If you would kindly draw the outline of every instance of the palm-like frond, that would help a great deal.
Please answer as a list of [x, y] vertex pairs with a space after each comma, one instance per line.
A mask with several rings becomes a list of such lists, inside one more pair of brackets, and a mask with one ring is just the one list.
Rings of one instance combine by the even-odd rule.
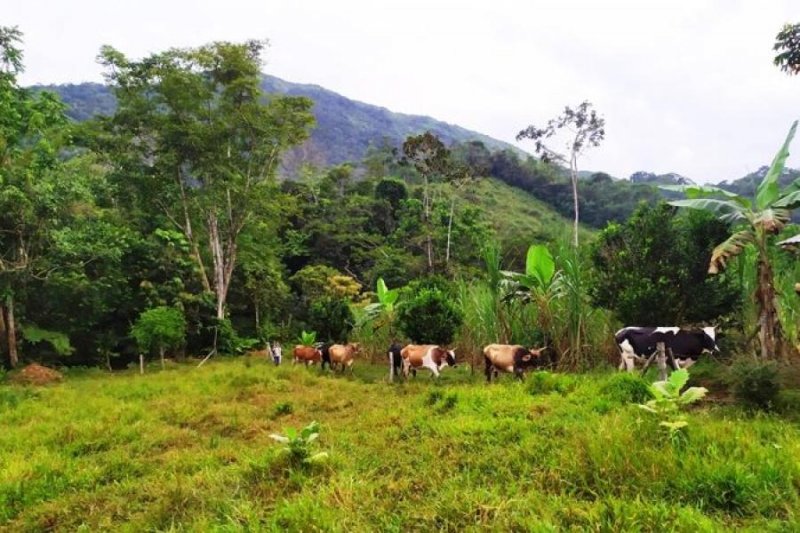
[[766, 175], [757, 188], [756, 197], [756, 207], [759, 209], [764, 209], [772, 204], [780, 197], [780, 190], [778, 180], [783, 172], [786, 160], [789, 155], [789, 146], [796, 132], [798, 121], [795, 121], [792, 125], [782, 146], [776, 155]]
[[729, 260], [739, 254], [748, 245], [754, 242], [754, 235], [752, 229], [746, 229], [735, 233], [722, 243], [715, 247], [712, 253], [708, 271], [711, 274], [717, 274], [725, 269]]
[[[778, 199], [772, 205], [773, 208], [777, 208], [791, 210], [795, 209], [800, 207], [800, 190], [794, 190], [786, 194], [785, 194]], [[796, 181], [800, 182], [800, 180]]]
[[669, 205], [709, 211], [715, 214], [721, 218], [725, 218], [729, 222], [738, 222], [746, 219], [746, 211], [744, 207], [738, 203], [730, 200], [724, 200], [708, 198], [697, 198], [695, 199], [690, 199], [670, 201]]

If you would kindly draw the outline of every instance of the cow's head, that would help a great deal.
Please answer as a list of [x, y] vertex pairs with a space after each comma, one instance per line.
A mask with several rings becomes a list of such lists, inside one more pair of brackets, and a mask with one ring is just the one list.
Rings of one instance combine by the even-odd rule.
[[447, 350], [446, 352], [445, 359], [446, 363], [450, 366], [456, 367], [456, 356], [454, 350]]
[[702, 343], [703, 350], [707, 351], [711, 353], [717, 353], [721, 352], [716, 342], [717, 334], [716, 336], [715, 327], [703, 327], [702, 330], [704, 333]]
[[545, 348], [536, 349], [532, 348], [528, 349], [524, 348], [520, 348], [515, 355], [515, 365], [522, 368], [540, 367], [543, 363], [542, 353], [547, 349]]
[[360, 343], [350, 343], [351, 349], [352, 347], [353, 354], [358, 354], [360, 351], [360, 347], [361, 349]]

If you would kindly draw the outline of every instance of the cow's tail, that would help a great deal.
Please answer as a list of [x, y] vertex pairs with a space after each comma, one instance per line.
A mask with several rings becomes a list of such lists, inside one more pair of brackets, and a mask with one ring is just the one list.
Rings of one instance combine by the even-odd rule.
[[484, 352], [485, 372], [487, 382], [491, 382], [491, 377], [493, 369], [493, 364], [491, 360], [488, 355]]

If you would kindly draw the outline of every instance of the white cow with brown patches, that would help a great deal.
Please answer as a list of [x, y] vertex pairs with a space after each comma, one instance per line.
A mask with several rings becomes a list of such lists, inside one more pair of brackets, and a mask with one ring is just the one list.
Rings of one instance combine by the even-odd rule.
[[520, 345], [490, 344], [485, 347], [483, 351], [485, 362], [485, 373], [487, 382], [491, 382], [492, 375], [497, 376], [498, 372], [505, 372], [512, 373], [522, 381], [524, 370], [542, 365], [543, 360], [541, 356], [545, 348], [537, 349], [529, 349]]
[[439, 378], [440, 370], [446, 366], [455, 366], [456, 362], [455, 358], [455, 354], [453, 350], [447, 350], [437, 345], [407, 345], [401, 351], [401, 356], [403, 360], [403, 374], [406, 379], [410, 371], [425, 368], [429, 369], [435, 377]]

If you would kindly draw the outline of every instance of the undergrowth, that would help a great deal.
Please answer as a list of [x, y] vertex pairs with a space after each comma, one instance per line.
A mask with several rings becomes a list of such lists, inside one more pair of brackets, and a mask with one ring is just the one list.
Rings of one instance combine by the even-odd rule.
[[[570, 375], [542, 372], [529, 374], [523, 384], [506, 375], [491, 386], [462, 366], [445, 370], [439, 383], [422, 378], [392, 385], [385, 383], [385, 366], [360, 365], [352, 380], [321, 373], [316, 369], [231, 360], [211, 362], [199, 369], [183, 364], [164, 372], [70, 375], [64, 383], [39, 389], [0, 384], [0, 531], [83, 530], [205, 530], [462, 531], [478, 530], [715, 531], [738, 529], [757, 531], [798, 530], [800, 502], [800, 429], [776, 414], [751, 414], [731, 406], [701, 403], [686, 412], [685, 444], [675, 448], [636, 403], [647, 401], [647, 384], [636, 377], [605, 373]], [[308, 453], [328, 452], [324, 466], [299, 468], [269, 435], [307, 426], [318, 420], [320, 437], [305, 436]]]

